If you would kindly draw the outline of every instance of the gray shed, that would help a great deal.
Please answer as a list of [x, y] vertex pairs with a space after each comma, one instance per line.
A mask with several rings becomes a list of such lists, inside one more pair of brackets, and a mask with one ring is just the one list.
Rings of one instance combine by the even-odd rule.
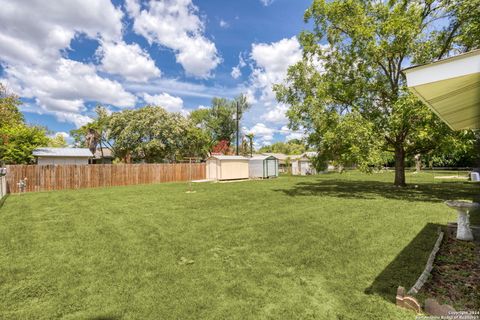
[[279, 167], [279, 162], [277, 158], [273, 156], [257, 155], [250, 158], [249, 163], [249, 178], [269, 178], [278, 177]]

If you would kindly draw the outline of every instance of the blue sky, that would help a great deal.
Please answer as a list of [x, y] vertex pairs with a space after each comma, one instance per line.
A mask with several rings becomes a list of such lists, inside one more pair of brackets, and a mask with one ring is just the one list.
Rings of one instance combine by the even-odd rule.
[[186, 113], [197, 108], [209, 106], [212, 96], [231, 98], [244, 92], [253, 106], [243, 121], [244, 130], [255, 134], [257, 146], [299, 137], [302, 133], [289, 131], [284, 113], [288, 107], [277, 103], [271, 90], [271, 84], [282, 81], [288, 65], [296, 62], [301, 56], [301, 49], [295, 36], [307, 26], [303, 23], [303, 14], [311, 2], [302, 0], [253, 0], [231, 1], [209, 0], [164, 0], [160, 1], [120, 0], [77, 0], [48, 2], [37, 0], [14, 1], [0, 0], [0, 81], [22, 97], [24, 104], [22, 108], [28, 123], [45, 125], [53, 132], [67, 132], [87, 122], [94, 116], [93, 107], [99, 103], [113, 111], [140, 107], [148, 103], [161, 105], [171, 111]]

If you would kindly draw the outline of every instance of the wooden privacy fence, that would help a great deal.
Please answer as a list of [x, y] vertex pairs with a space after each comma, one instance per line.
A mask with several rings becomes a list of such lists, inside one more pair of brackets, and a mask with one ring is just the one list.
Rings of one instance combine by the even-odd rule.
[[25, 192], [102, 187], [160, 183], [167, 182], [183, 181], [205, 179], [206, 177], [206, 167], [204, 163], [180, 164], [106, 164], [84, 165], [13, 165], [7, 166], [7, 187], [9, 193], [16, 193], [20, 192], [18, 184], [21, 179], [27, 178], [26, 187]]

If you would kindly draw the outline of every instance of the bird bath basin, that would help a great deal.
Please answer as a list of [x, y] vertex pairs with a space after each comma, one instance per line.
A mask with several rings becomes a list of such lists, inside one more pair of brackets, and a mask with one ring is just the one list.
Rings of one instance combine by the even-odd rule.
[[457, 210], [458, 215], [457, 224], [458, 225], [457, 230], [456, 238], [460, 240], [471, 241], [474, 239], [471, 229], [470, 230], [469, 212], [476, 209], [480, 208], [480, 204], [479, 203], [464, 201], [445, 201], [446, 205], [451, 208]]

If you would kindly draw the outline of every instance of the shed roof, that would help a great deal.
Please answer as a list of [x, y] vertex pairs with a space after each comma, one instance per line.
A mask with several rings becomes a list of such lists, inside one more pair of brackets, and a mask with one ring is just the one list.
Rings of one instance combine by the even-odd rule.
[[33, 150], [33, 156], [40, 157], [80, 157], [91, 158], [92, 154], [88, 148], [53, 148], [47, 147], [49, 148], [38, 148]]
[[275, 156], [271, 155], [254, 155], [249, 159], [252, 160], [264, 160], [269, 158], [278, 159]]
[[480, 50], [473, 50], [473, 51], [424, 65], [408, 68], [403, 70], [406, 76], [409, 89], [431, 108], [436, 114], [454, 130], [471, 129], [480, 129]]
[[280, 160], [287, 160], [287, 158], [293, 160], [300, 157], [300, 155], [289, 155], [281, 153], [263, 153], [263, 155], [272, 156]]
[[248, 160], [249, 158], [243, 156], [229, 155], [213, 155], [208, 158], [214, 158], [220, 160]]

